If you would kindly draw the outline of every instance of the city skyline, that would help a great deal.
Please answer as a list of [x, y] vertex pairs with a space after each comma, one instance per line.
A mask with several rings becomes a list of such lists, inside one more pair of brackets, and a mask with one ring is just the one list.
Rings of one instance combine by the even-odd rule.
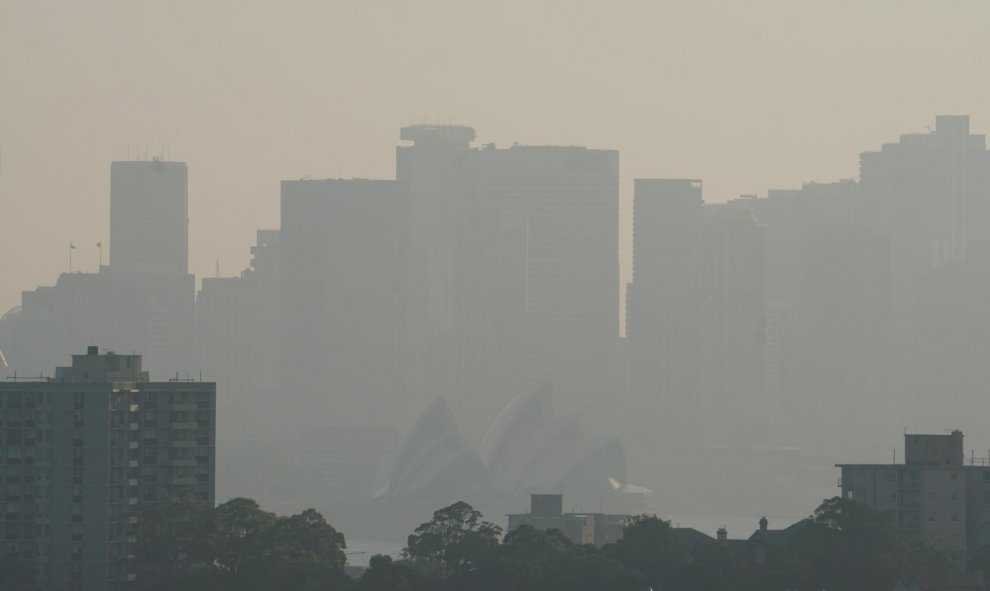
[[988, 3], [857, 2], [568, 0], [478, 2], [381, 0], [0, 2], [0, 587], [29, 591], [300, 587], [354, 591], [487, 587], [649, 590], [929, 589], [928, 578], [990, 591], [990, 432], [985, 421], [990, 383], [990, 107]]
[[[61, 274], [54, 286], [24, 292], [24, 309], [0, 328], [0, 344], [20, 374], [42, 372], [94, 335], [118, 349], [149, 350], [152, 376], [204, 374], [220, 383], [221, 435], [221, 491], [240, 481], [252, 453], [269, 453], [285, 481], [309, 482], [286, 495], [273, 488], [253, 493], [269, 502], [320, 503], [319, 490], [341, 490], [334, 498], [358, 502], [389, 467], [414, 421], [440, 396], [467, 434], [466, 445], [477, 448], [485, 429], [528, 384], [546, 381], [563, 416], [577, 416], [596, 437], [622, 436], [619, 464], [628, 461], [633, 479], [688, 503], [695, 492], [659, 481], [660, 471], [680, 475], [673, 482], [688, 483], [697, 463], [677, 451], [681, 441], [696, 441], [709, 466], [750, 463], [747, 450], [778, 449], [775, 462], [750, 465], [772, 477], [782, 464], [801, 471], [825, 459], [821, 454], [867, 452], [901, 428], [926, 429], [936, 420], [973, 431], [975, 442], [987, 437], [929, 394], [941, 387], [961, 405], [979, 401], [981, 324], [965, 323], [979, 317], [988, 235], [983, 213], [990, 161], [983, 134], [971, 133], [969, 117], [936, 115], [933, 128], [859, 152], [865, 180], [818, 183], [715, 203], [706, 203], [702, 179], [635, 179], [634, 274], [621, 301], [618, 266], [619, 152], [571, 146], [495, 146], [477, 141], [474, 129], [456, 125], [411, 125], [400, 130], [394, 179], [302, 179], [281, 181], [282, 220], [257, 231], [251, 265], [237, 276], [206, 277], [194, 298], [191, 275], [177, 273], [186, 263], [184, 219], [139, 205], [144, 198], [185, 207], [185, 164], [152, 160], [129, 163], [132, 200], [115, 200], [119, 215], [173, 247], [169, 270], [157, 273], [161, 252], [109, 244], [111, 263], [96, 273]], [[619, 340], [621, 306], [630, 338]], [[918, 210], [929, 223], [906, 227]], [[165, 170], [183, 173], [161, 186]], [[958, 312], [942, 311], [956, 297]], [[293, 392], [287, 406], [276, 393]], [[131, 259], [114, 259], [120, 246]], [[938, 349], [960, 351], [947, 359]]]
[[[970, 74], [989, 49], [978, 24], [990, 8], [974, 1], [953, 12], [926, 5], [907, 8], [884, 0], [850, 10], [834, 3], [799, 8], [770, 2], [637, 5], [530, 6], [521, 2], [469, 9], [457, 3], [434, 1], [414, 10], [398, 7], [392, 12], [365, 5], [341, 7], [302, 0], [289, 9], [253, 5], [236, 11], [189, 2], [95, 13], [74, 3], [10, 3], [0, 7], [0, 60], [7, 92], [0, 99], [0, 208], [0, 253], [30, 252], [38, 266], [10, 256], [0, 257], [0, 310], [16, 305], [18, 286], [44, 284], [54, 270], [66, 269], [68, 241], [76, 243], [75, 263], [88, 271], [98, 264], [97, 242], [108, 240], [108, 178], [101, 165], [141, 152], [191, 163], [190, 269], [199, 277], [214, 276], [217, 260], [226, 276], [248, 266], [244, 245], [278, 213], [278, 180], [292, 178], [349, 176], [386, 178], [394, 162], [378, 148], [409, 122], [457, 120], [475, 126], [482, 142], [579, 144], [622, 151], [623, 230], [628, 230], [634, 177], [702, 177], [710, 202], [802, 183], [856, 177], [857, 152], [879, 146], [906, 131], [924, 131], [934, 113], [969, 113], [977, 127], [990, 118], [990, 81]], [[917, 39], [941, 39], [936, 52]], [[629, 243], [626, 231], [622, 259], [628, 263]], [[366, 54], [348, 51], [355, 46], [370, 46]], [[376, 49], [399, 44], [400, 52]], [[24, 222], [45, 219], [41, 228]]]

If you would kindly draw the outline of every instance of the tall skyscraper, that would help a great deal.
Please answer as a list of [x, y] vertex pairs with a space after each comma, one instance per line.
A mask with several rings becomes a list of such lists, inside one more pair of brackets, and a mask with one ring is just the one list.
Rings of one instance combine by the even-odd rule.
[[398, 192], [394, 180], [318, 180], [283, 181], [281, 191], [282, 226], [280, 248], [280, 372], [283, 391], [292, 393], [292, 402], [272, 414], [272, 420], [291, 443], [298, 470], [297, 501], [304, 504], [330, 503], [338, 507], [370, 498], [375, 471], [387, 452], [397, 447], [398, 430], [411, 423], [413, 410], [399, 384], [399, 307], [402, 285], [398, 270], [400, 237]]
[[814, 433], [823, 446], [862, 445], [867, 434], [884, 437], [894, 414], [885, 405], [890, 395], [890, 246], [886, 236], [863, 223], [866, 197], [863, 184], [848, 180], [832, 183], [809, 183], [796, 190], [769, 190], [767, 198], [740, 198], [729, 203], [732, 207], [751, 209], [764, 226], [766, 246], [767, 345], [766, 356], [767, 405], [776, 428], [790, 431], [791, 438]]
[[482, 163], [479, 185], [479, 219], [486, 220], [496, 206], [504, 210], [500, 223], [515, 223], [525, 227], [525, 250], [507, 251], [508, 263], [517, 266], [518, 290], [524, 297], [526, 379], [552, 382], [554, 404], [563, 412], [583, 416], [589, 429], [600, 434], [615, 432], [620, 426], [624, 410], [619, 374], [618, 167], [618, 151], [556, 146], [515, 146], [502, 150], [478, 150]]
[[551, 380], [558, 409], [583, 415], [592, 429], [615, 430], [622, 417], [618, 354], [618, 152], [569, 147], [472, 148], [473, 128], [425, 125], [403, 128], [400, 138], [414, 143], [397, 147], [395, 180], [283, 181], [280, 284], [282, 384], [296, 395], [296, 404], [286, 407], [284, 425], [299, 435], [300, 459], [316, 490], [336, 490], [335, 501], [368, 498], [372, 475], [416, 417], [439, 396], [445, 397], [474, 444], [480, 444], [484, 432], [502, 409], [531, 380]]
[[911, 273], [932, 269], [945, 263], [963, 261], [969, 244], [990, 241], [990, 157], [984, 135], [970, 134], [969, 116], [937, 116], [934, 131], [902, 135], [897, 143], [884, 144], [880, 150], [863, 152], [860, 159], [860, 173], [866, 207], [866, 223], [891, 238], [891, 264], [895, 278]]
[[559, 409], [584, 415], [590, 424], [602, 429], [615, 428], [620, 413], [618, 343], [618, 152], [577, 147], [527, 146], [471, 148], [475, 130], [464, 126], [422, 126], [404, 127], [401, 138], [415, 143], [397, 149], [397, 180], [402, 197], [403, 388], [421, 409], [440, 392], [449, 397], [453, 411], [477, 439], [505, 404], [531, 380], [550, 380]]
[[707, 429], [711, 431], [709, 440], [725, 446], [741, 440], [732, 428], [745, 427], [749, 433], [765, 433], [770, 416], [765, 384], [767, 315], [765, 250], [766, 246], [766, 229], [749, 207], [707, 206], [703, 234], [701, 284], [705, 296], [701, 299], [704, 309], [702, 336], [703, 341], [702, 418]]
[[700, 411], [703, 362], [703, 323], [704, 319], [701, 263], [703, 208], [701, 181], [692, 179], [635, 179], [634, 191], [632, 270], [634, 278], [627, 291], [626, 335], [629, 343], [630, 393], [630, 419], [638, 436], [634, 438], [633, 455], [651, 456], [661, 446], [662, 436], [673, 442], [686, 434], [677, 431], [690, 428], [686, 417], [697, 417]]
[[187, 168], [184, 162], [168, 162], [155, 159], [151, 161], [118, 161], [111, 164], [110, 227], [110, 265], [114, 271], [123, 272], [186, 274], [188, 270], [188, 217]]
[[5, 554], [36, 564], [42, 589], [114, 590], [127, 588], [136, 580], [129, 558], [138, 539], [139, 515], [146, 507], [183, 500], [211, 508], [214, 501], [215, 383], [186, 381], [151, 382], [139, 355], [100, 354], [96, 346], [90, 346], [86, 355], [73, 355], [71, 367], [58, 367], [53, 380], [0, 382], [0, 410], [4, 419], [4, 438], [0, 443], [0, 454], [4, 459], [4, 511], [0, 513], [0, 543]]
[[272, 395], [279, 391], [279, 367], [280, 359], [278, 257], [280, 232], [276, 230], [258, 230], [250, 267], [241, 272], [240, 276], [204, 278], [196, 302], [196, 323], [197, 361], [206, 375], [220, 384], [221, 400], [230, 407], [220, 409], [223, 414], [239, 417], [222, 425], [218, 433], [222, 439], [272, 439], [279, 431], [271, 422], [271, 417], [282, 404], [278, 396]]
[[102, 266], [97, 273], [63, 273], [54, 285], [23, 292], [21, 311], [16, 323], [14, 340], [8, 346], [13, 370], [23, 375], [45, 373], [57, 363], [95, 339], [118, 351], [142, 351], [149, 355], [148, 371], [156, 379], [193, 373], [195, 277], [187, 273], [187, 176], [185, 163], [154, 161], [146, 162], [112, 162], [111, 167], [110, 266]]
[[466, 235], [474, 193], [475, 151], [469, 145], [475, 138], [475, 130], [466, 126], [414, 125], [402, 128], [400, 138], [414, 143], [396, 147], [396, 182], [399, 193], [399, 219], [401, 303], [400, 333], [401, 379], [404, 393], [418, 410], [425, 409], [437, 395], [452, 396], [451, 402], [456, 412], [462, 410], [461, 399], [468, 392], [461, 392], [459, 359], [463, 353], [458, 351], [462, 322], [468, 309], [464, 308], [465, 265], [469, 264], [471, 236]]

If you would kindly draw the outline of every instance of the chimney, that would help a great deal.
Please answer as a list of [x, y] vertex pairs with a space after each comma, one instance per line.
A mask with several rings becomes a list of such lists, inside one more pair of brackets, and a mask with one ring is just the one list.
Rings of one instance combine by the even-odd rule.
[[727, 539], [727, 531], [725, 527], [723, 526], [724, 527], [720, 527], [717, 531], [717, 538], [719, 542], [725, 542]]
[[765, 516], [760, 519], [759, 523], [760, 531], [764, 531], [763, 532], [767, 531], [768, 527], [768, 521], [766, 517]]
[[90, 345], [87, 349], [87, 355], [94, 356], [99, 354], [98, 351], [98, 346], [94, 345]]

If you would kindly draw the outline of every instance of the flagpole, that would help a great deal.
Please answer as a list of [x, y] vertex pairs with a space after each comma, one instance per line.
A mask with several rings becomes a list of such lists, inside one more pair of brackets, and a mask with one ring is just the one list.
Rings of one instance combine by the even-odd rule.
[[73, 270], [73, 263], [72, 252], [74, 248], [74, 246], [70, 241], [69, 250], [69, 273], [71, 274]]
[[99, 266], [102, 267], [103, 265], [103, 250], [102, 241], [101, 241], [97, 243], [97, 245], [99, 249]]

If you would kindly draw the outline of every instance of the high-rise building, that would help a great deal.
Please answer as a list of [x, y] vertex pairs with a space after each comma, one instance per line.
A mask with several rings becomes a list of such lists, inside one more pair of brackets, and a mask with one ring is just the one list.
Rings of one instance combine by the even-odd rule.
[[397, 148], [397, 180], [401, 195], [403, 313], [402, 318], [402, 382], [407, 395], [421, 408], [440, 392], [448, 396], [453, 410], [476, 438], [506, 403], [530, 381], [551, 380], [556, 402], [563, 411], [580, 413], [600, 429], [615, 428], [621, 409], [618, 372], [618, 152], [577, 147], [527, 146], [471, 148], [475, 130], [466, 127], [422, 125], [403, 128], [401, 138], [415, 143]]
[[763, 226], [765, 235], [766, 345], [766, 407], [778, 428], [791, 431], [790, 435], [814, 433], [822, 445], [849, 449], [870, 444], [861, 439], [868, 436], [886, 437], [891, 421], [896, 422], [895, 413], [887, 405], [891, 389], [890, 320], [890, 250], [888, 237], [863, 223], [864, 191], [862, 184], [847, 180], [831, 183], [808, 183], [795, 190], [769, 190], [767, 198], [746, 197], [731, 201], [727, 207], [750, 209]]
[[0, 382], [0, 414], [3, 418], [4, 437], [0, 442], [0, 454], [3, 458], [3, 508], [0, 517], [0, 546], [5, 554], [36, 564], [42, 589], [78, 589], [84, 591], [124, 589], [136, 579], [128, 560], [138, 539], [139, 514], [154, 504], [188, 501], [211, 507], [214, 501], [215, 383], [187, 381], [151, 382], [139, 355], [100, 354], [96, 346], [90, 346], [85, 355], [73, 355], [71, 367], [59, 367], [51, 380]]
[[185, 162], [133, 161], [111, 163], [110, 246], [110, 266], [101, 266], [97, 273], [64, 272], [54, 285], [23, 292], [21, 310], [11, 331], [14, 335], [5, 352], [12, 373], [39, 375], [95, 339], [118, 351], [142, 351], [150, 357], [146, 368], [154, 379], [193, 373], [195, 277], [187, 273], [187, 174]]
[[[401, 139], [413, 143], [396, 148], [396, 180], [304, 180], [283, 182], [280, 285], [282, 384], [297, 397], [283, 412], [285, 428], [299, 435], [300, 461], [312, 468], [303, 470], [315, 490], [335, 489], [335, 501], [368, 498], [374, 473], [380, 472], [403, 431], [437, 396], [444, 396], [475, 445], [503, 407], [530, 381], [552, 381], [555, 404], [565, 412], [583, 414], [592, 429], [613, 432], [622, 419], [618, 355], [618, 152], [571, 147], [471, 148], [475, 130], [462, 126], [419, 125], [402, 128]], [[389, 445], [369, 445], [369, 434]]]
[[155, 159], [150, 161], [118, 161], [111, 164], [110, 217], [110, 266], [117, 272], [160, 273], [183, 275], [188, 272], [188, 217], [187, 168], [185, 162], [168, 162]]
[[765, 381], [767, 316], [765, 246], [766, 229], [750, 208], [715, 207], [708, 206], [703, 231], [702, 258], [700, 283], [705, 297], [700, 299], [704, 312], [702, 324], [703, 364], [701, 399], [703, 406], [700, 417], [711, 431], [710, 440], [726, 446], [740, 437], [732, 433], [734, 427], [747, 426], [750, 433], [766, 432], [769, 411]]
[[[479, 220], [486, 220], [495, 208], [502, 210], [498, 223], [512, 224], [525, 229], [523, 249], [504, 251], [508, 258], [496, 261], [501, 267], [479, 269], [487, 273], [508, 268], [515, 288], [506, 296], [524, 295], [525, 377], [530, 381], [552, 383], [554, 404], [563, 412], [583, 416], [589, 429], [601, 435], [615, 432], [621, 426], [625, 409], [620, 384], [619, 342], [618, 181], [619, 155], [617, 151], [555, 146], [515, 146], [502, 150], [478, 150], [477, 157], [482, 161], [479, 179]], [[502, 346], [511, 347], [511, 339], [506, 339]]]
[[[248, 496], [266, 505], [273, 505], [278, 483], [283, 481], [285, 462], [279, 459], [271, 460], [273, 453], [278, 457], [286, 451], [275, 442], [285, 438], [284, 427], [273, 420], [284, 406], [280, 378], [279, 288], [278, 279], [280, 233], [276, 230], [257, 230], [257, 243], [251, 247], [252, 259], [249, 267], [236, 277], [204, 278], [196, 300], [196, 361], [203, 377], [218, 383], [218, 401], [217, 450], [221, 498]], [[264, 479], [255, 478], [259, 468], [271, 476]]]
[[968, 116], [937, 116], [934, 130], [928, 133], [904, 134], [897, 143], [884, 144], [879, 151], [863, 152], [860, 159], [860, 173], [865, 202], [866, 221], [877, 230], [890, 236], [892, 268], [895, 276], [931, 269], [944, 263], [963, 261], [968, 244], [990, 240], [990, 153], [986, 148], [985, 135], [970, 134]]
[[[890, 379], [902, 425], [916, 417], [939, 417], [949, 408], [962, 408], [981, 400], [987, 367], [978, 354], [990, 341], [984, 309], [990, 283], [986, 254], [990, 243], [990, 155], [984, 134], [971, 133], [969, 116], [936, 116], [934, 130], [901, 135], [898, 141], [861, 154], [860, 169], [865, 214], [864, 223], [889, 241], [889, 290]], [[943, 398], [936, 405], [929, 394], [936, 387]]]
[[702, 328], [704, 316], [700, 266], [703, 216], [702, 181], [693, 179], [636, 179], [634, 187], [633, 220], [632, 281], [627, 291], [626, 333], [629, 350], [629, 399], [630, 418], [636, 433], [631, 451], [634, 458], [652, 459], [657, 449], [668, 449], [661, 443], [682, 439], [692, 428], [686, 417], [698, 417], [700, 410], [703, 355]]
[[283, 180], [281, 192], [282, 226], [280, 244], [280, 379], [283, 391], [293, 392], [293, 402], [273, 411], [272, 420], [290, 442], [298, 470], [298, 487], [293, 492], [303, 504], [330, 503], [338, 506], [370, 499], [375, 471], [387, 452], [398, 446], [398, 430], [406, 426], [414, 412], [399, 382], [399, 307], [402, 295], [402, 282], [398, 271], [400, 230], [398, 192], [394, 180]]
[[436, 396], [458, 394], [450, 399], [456, 411], [461, 411], [460, 402], [465, 393], [460, 391], [459, 342], [461, 325], [466, 313], [463, 291], [465, 272], [471, 253], [467, 247], [472, 237], [465, 234], [473, 201], [474, 151], [469, 145], [475, 138], [475, 130], [466, 126], [415, 125], [401, 128], [400, 139], [414, 143], [396, 147], [396, 187], [398, 192], [399, 282], [401, 288], [399, 329], [401, 382], [404, 394], [419, 412], [430, 404]]
[[94, 340], [107, 343], [118, 351], [146, 351], [152, 356], [146, 368], [155, 380], [193, 373], [194, 276], [189, 275], [121, 273], [104, 266], [99, 273], [62, 273], [54, 285], [23, 292], [21, 309], [7, 355], [13, 371], [26, 375], [48, 374], [57, 363]]
[[[270, 417], [282, 403], [275, 393], [279, 391], [279, 366], [280, 358], [278, 260], [279, 232], [274, 230], [257, 230], [257, 244], [251, 247], [252, 256], [251, 265], [237, 277], [204, 278], [196, 302], [196, 322], [197, 362], [208, 377], [217, 381], [224, 401], [238, 418], [218, 427], [219, 439], [271, 439], [276, 432], [270, 423]], [[221, 406], [221, 416], [227, 414]]]

